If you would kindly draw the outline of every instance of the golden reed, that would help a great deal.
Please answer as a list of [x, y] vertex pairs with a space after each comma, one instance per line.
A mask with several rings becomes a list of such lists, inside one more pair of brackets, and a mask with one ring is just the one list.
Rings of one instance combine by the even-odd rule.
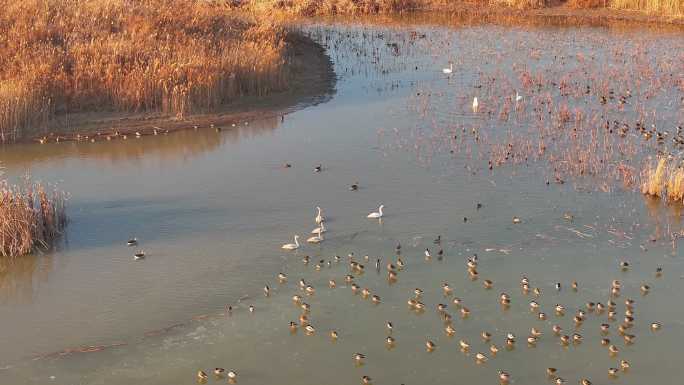
[[27, 179], [24, 186], [11, 185], [5, 180], [0, 181], [0, 256], [11, 258], [30, 253], [38, 248], [46, 249], [52, 246], [60, 237], [67, 222], [65, 208], [66, 196], [62, 191], [55, 189], [48, 191], [41, 183], [32, 183]]
[[181, 118], [196, 111], [207, 111], [246, 95], [261, 95], [287, 87], [285, 30], [266, 20], [255, 23], [247, 20], [221, 1], [177, 0], [0, 0], [0, 99], [0, 142], [14, 141], [28, 128], [48, 130], [51, 117], [82, 111], [151, 112]]

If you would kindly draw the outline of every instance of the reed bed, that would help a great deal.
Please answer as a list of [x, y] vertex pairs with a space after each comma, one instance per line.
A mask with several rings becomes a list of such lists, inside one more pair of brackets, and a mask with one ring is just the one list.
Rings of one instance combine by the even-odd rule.
[[0, 15], [0, 139], [4, 142], [15, 140], [28, 128], [49, 130], [51, 117], [83, 111], [152, 112], [181, 119], [197, 111], [208, 111], [246, 95], [262, 95], [287, 88], [285, 31], [273, 22], [261, 20], [257, 23], [247, 20], [221, 2], [190, 0], [151, 0], [139, 1], [117, 0], [0, 0], [3, 11]]
[[634, 10], [643, 11], [651, 13], [670, 15], [684, 15], [684, 1], [680, 0], [610, 0], [609, 6], [615, 9]]
[[646, 165], [642, 173], [643, 175], [642, 193], [645, 195], [662, 199], [669, 203], [684, 203], [684, 168], [681, 162], [670, 159], [663, 156], [656, 161]]
[[66, 199], [65, 193], [57, 189], [49, 189], [39, 183], [32, 183], [27, 179], [24, 186], [10, 185], [6, 180], [0, 181], [0, 256], [12, 258], [30, 253], [39, 248], [45, 249], [51, 247], [59, 239], [67, 222], [65, 207]]

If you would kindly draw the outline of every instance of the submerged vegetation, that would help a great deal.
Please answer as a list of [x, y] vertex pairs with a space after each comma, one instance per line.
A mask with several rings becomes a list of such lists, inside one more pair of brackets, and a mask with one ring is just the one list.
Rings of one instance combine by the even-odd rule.
[[194, 112], [211, 109], [246, 95], [262, 95], [287, 87], [286, 44], [286, 31], [266, 19], [256, 23], [239, 16], [220, 2], [179, 0], [113, 1], [93, 0], [0, 0], [3, 11], [0, 15], [0, 142], [14, 141], [28, 128], [48, 130], [53, 118], [83, 111], [153, 112], [168, 116], [182, 118]]
[[29, 253], [39, 248], [49, 248], [59, 239], [67, 222], [65, 208], [66, 197], [64, 192], [57, 189], [50, 190], [41, 184], [31, 182], [27, 179], [24, 186], [11, 185], [5, 180], [0, 180], [0, 257], [15, 257]]

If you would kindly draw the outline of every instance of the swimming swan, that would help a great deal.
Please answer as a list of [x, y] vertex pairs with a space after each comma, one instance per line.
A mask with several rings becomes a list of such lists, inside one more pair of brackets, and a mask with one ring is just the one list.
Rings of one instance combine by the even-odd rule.
[[294, 250], [298, 249], [300, 245], [299, 245], [298, 241], [299, 237], [300, 236], [296, 235], [294, 237], [294, 243], [283, 244], [281, 248], [287, 250]]
[[316, 223], [320, 225], [324, 220], [324, 217], [322, 216], [322, 212], [321, 208], [317, 206], [316, 208], [317, 210], [317, 215], [315, 218]]
[[451, 74], [453, 71], [453, 63], [450, 62], [450, 64], [449, 68], [443, 68], [442, 71], [445, 74]]
[[378, 209], [378, 212], [372, 212], [369, 214], [368, 214], [367, 218], [373, 218], [371, 219], [382, 218], [383, 216], [383, 211], [384, 205], [381, 204]]
[[324, 225], [324, 222], [321, 222], [320, 227], [318, 227], [312, 230], [311, 233], [312, 234], [319, 234], [326, 232], [327, 230]]

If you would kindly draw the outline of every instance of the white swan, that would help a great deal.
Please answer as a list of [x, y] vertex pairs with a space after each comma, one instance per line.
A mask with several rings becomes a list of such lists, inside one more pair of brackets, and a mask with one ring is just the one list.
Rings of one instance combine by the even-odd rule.
[[518, 102], [522, 100], [523, 98], [518, 92], [517, 90], [516, 92], [515, 101]]
[[442, 71], [445, 74], [451, 74], [453, 71], [453, 63], [450, 62], [450, 64], [449, 68], [443, 68]]
[[324, 220], [324, 217], [322, 216], [322, 212], [321, 208], [317, 206], [316, 208], [317, 210], [317, 215], [315, 218], [316, 223], [320, 225]]
[[374, 219], [383, 217], [383, 211], [384, 205], [381, 204], [379, 207], [378, 212], [372, 212], [369, 214], [368, 214], [367, 218], [374, 218]]
[[323, 236], [322, 234], [318, 234], [318, 235], [308, 238], [307, 241], [309, 243], [318, 244], [322, 242], [323, 240]]
[[311, 231], [311, 234], [319, 234], [326, 232], [327, 230], [324, 225], [324, 222], [321, 222], [319, 227], [316, 228]]
[[300, 245], [299, 245], [298, 241], [299, 237], [298, 235], [294, 235], [294, 243], [283, 244], [281, 248], [287, 250], [294, 250], [298, 249]]
[[473, 112], [477, 112], [479, 108], [479, 105], [477, 97], [474, 97], [472, 105]]

